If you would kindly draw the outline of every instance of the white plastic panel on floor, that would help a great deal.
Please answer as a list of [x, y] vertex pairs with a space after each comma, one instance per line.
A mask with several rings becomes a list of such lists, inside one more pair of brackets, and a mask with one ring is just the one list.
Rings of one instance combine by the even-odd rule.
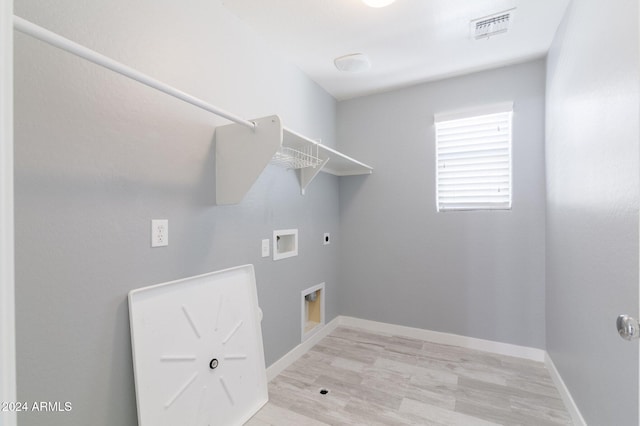
[[266, 372], [260, 323], [261, 313], [258, 304], [253, 264], [134, 290], [129, 293], [129, 305], [139, 426], [177, 426], [241, 425], [254, 415], [268, 400]]

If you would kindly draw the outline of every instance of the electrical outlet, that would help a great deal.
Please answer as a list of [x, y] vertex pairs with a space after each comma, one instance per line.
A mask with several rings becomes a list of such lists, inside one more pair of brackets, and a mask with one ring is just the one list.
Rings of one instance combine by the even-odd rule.
[[151, 247], [157, 247], [168, 246], [168, 220], [164, 219], [165, 220], [151, 220]]
[[270, 240], [268, 239], [263, 239], [262, 242], [262, 257], [269, 257], [270, 255]]
[[323, 245], [327, 245], [330, 244], [330, 233], [324, 233], [323, 244]]

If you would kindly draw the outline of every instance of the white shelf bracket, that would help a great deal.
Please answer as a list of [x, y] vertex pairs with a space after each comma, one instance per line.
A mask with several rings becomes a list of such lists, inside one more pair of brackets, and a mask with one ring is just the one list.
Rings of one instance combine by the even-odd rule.
[[325, 165], [329, 162], [330, 158], [325, 158], [319, 166], [313, 167], [307, 167], [299, 169], [299, 176], [301, 188], [301, 194], [305, 196], [306, 188], [322, 170]]
[[239, 124], [230, 124], [216, 128], [216, 204], [220, 205], [235, 204], [239, 203], [263, 171], [281, 145], [282, 137], [282, 125], [279, 117], [275, 115], [254, 120], [256, 129], [251, 129]]

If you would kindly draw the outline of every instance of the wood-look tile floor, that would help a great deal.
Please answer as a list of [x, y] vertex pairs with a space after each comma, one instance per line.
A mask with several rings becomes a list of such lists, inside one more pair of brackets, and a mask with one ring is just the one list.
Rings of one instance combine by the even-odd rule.
[[[407, 338], [344, 327], [339, 327], [269, 383], [269, 402], [248, 422], [247, 426], [358, 425], [530, 425], [540, 426], [572, 425], [570, 417], [543, 363]], [[321, 389], [330, 390], [327, 395], [320, 394]]]

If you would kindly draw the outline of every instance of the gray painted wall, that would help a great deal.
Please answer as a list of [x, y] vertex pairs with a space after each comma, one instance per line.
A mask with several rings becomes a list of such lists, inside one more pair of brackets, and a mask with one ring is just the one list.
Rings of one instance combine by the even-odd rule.
[[[366, 159], [375, 169], [375, 174], [365, 178], [358, 177], [343, 181], [340, 187], [341, 243], [339, 312], [350, 316], [539, 348], [545, 345], [544, 314], [544, 253], [545, 205], [544, 182], [544, 92], [545, 62], [537, 61], [464, 76], [343, 102], [338, 104], [338, 139], [345, 152], [366, 152]], [[433, 114], [505, 101], [514, 101], [514, 141], [513, 145], [514, 187], [513, 209], [509, 211], [436, 213]]]
[[[300, 342], [300, 290], [326, 281], [327, 320], [337, 316], [336, 265], [339, 237], [328, 246], [321, 245], [324, 231], [338, 235], [338, 179], [321, 173], [302, 198], [295, 173], [270, 166], [239, 206], [214, 206], [214, 128], [226, 121], [16, 32], [15, 64], [17, 311], [18, 400], [23, 401], [71, 401], [74, 408], [70, 413], [32, 413], [20, 415], [20, 425], [137, 425], [126, 293], [132, 289], [246, 263], [255, 264], [260, 304], [264, 312], [263, 331], [267, 365], [274, 361]], [[335, 138], [335, 101], [297, 69], [277, 57], [253, 33], [215, 1], [116, 0], [91, 2], [16, 0], [16, 14], [110, 56], [185, 91], [246, 118], [280, 113], [286, 126], [331, 145]], [[260, 240], [283, 228], [300, 228], [300, 256], [276, 262], [260, 258]], [[168, 248], [150, 249], [150, 219], [169, 218], [170, 244]]]
[[[638, 73], [638, 1], [603, 2], [596, 0], [573, 1], [548, 57], [546, 158], [547, 188], [547, 280], [546, 303], [547, 349], [589, 425], [638, 425], [638, 344], [624, 342], [615, 332], [615, 318], [622, 313], [638, 315], [638, 219], [640, 104]], [[613, 22], [605, 31], [585, 31], [597, 22]]]

